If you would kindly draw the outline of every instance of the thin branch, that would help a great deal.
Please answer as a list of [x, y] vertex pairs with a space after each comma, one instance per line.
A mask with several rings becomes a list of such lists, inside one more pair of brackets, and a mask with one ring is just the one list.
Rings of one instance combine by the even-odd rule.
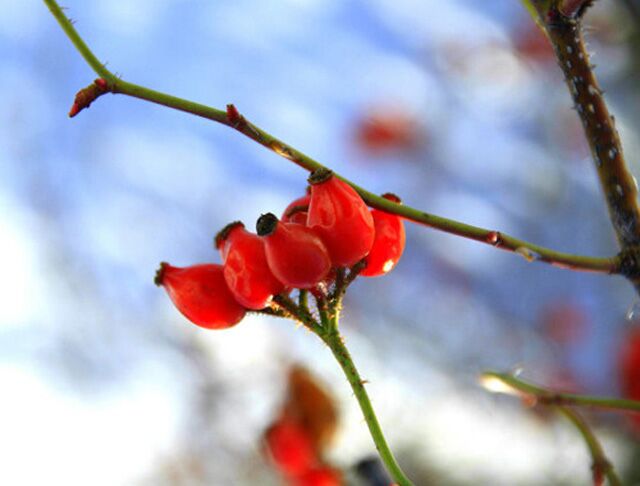
[[[88, 63], [106, 82], [108, 90], [113, 93], [122, 94], [165, 106], [226, 125], [234, 129], [308, 171], [312, 171], [324, 167], [320, 163], [249, 122], [232, 104], [224, 111], [210, 107], [127, 82], [115, 76], [103, 66], [84, 42], [68, 19], [54, 0], [44, 0], [67, 35]], [[504, 250], [519, 254], [529, 261], [538, 261], [567, 269], [611, 274], [622, 273], [620, 257], [603, 258], [583, 256], [557, 251], [519, 239], [497, 231], [474, 226], [428, 213], [403, 204], [399, 204], [376, 195], [348, 180], [336, 174], [340, 178], [351, 185], [361, 196], [369, 206], [386, 211], [431, 228], [486, 244]]]
[[554, 407], [569, 420], [576, 428], [580, 433], [589, 450], [592, 460], [592, 472], [593, 482], [595, 486], [603, 485], [605, 476], [610, 486], [621, 486], [622, 482], [617, 475], [613, 466], [607, 457], [602, 446], [588, 424], [579, 413], [570, 408], [562, 406]]
[[519, 397], [529, 404], [537, 404], [550, 406], [556, 409], [572, 422], [580, 432], [590, 452], [592, 459], [592, 470], [595, 485], [601, 485], [604, 475], [608, 478], [610, 485], [617, 486], [621, 484], [611, 464], [606, 457], [600, 444], [584, 419], [574, 410], [569, 406], [587, 406], [613, 410], [620, 410], [640, 412], [640, 402], [629, 400], [586, 396], [552, 391], [519, 379], [511, 374], [490, 371], [482, 374], [480, 378], [481, 383], [488, 391], [511, 394]]
[[388, 471], [398, 486], [410, 486], [412, 483], [405, 475], [400, 467], [387, 443], [376, 415], [364, 385], [366, 382], [361, 378], [350, 354], [343, 341], [342, 337], [337, 331], [337, 324], [334, 330], [325, 334], [320, 336], [330, 349], [341, 367], [361, 408], [363, 415], [380, 456]]
[[631, 400], [609, 397], [598, 397], [553, 391], [520, 379], [511, 374], [489, 371], [483, 373], [480, 378], [482, 385], [490, 391], [502, 392], [517, 395], [544, 405], [571, 406], [585, 406], [603, 409], [622, 411], [640, 412], [640, 402]]
[[640, 209], [637, 203], [638, 192], [632, 176], [626, 167], [621, 142], [613, 118], [609, 112], [591, 64], [589, 55], [584, 42], [580, 21], [556, 12], [545, 25], [574, 102], [576, 110], [582, 122], [586, 137], [590, 147], [597, 172], [608, 206], [612, 223], [622, 247], [640, 243]]
[[614, 230], [623, 253], [633, 252], [634, 256], [626, 262], [632, 264], [624, 268], [622, 273], [629, 278], [640, 292], [640, 269], [638, 256], [640, 241], [640, 207], [638, 203], [638, 187], [625, 162], [621, 141], [616, 127], [614, 118], [609, 111], [584, 42], [582, 27], [582, 18], [593, 1], [585, 1], [570, 15], [565, 15], [557, 5], [552, 5], [544, 17], [540, 17], [544, 20], [543, 27], [552, 45], [560, 67], [563, 72], [577, 112], [581, 120], [586, 138], [589, 145]]
[[102, 78], [98, 78], [88, 86], [80, 90], [76, 95], [72, 106], [69, 112], [68, 117], [74, 117], [81, 111], [87, 108], [98, 98], [109, 91], [106, 81]]
[[56, 1], [52, 0], [43, 0], [64, 31], [67, 36], [85, 60], [96, 73], [102, 78], [111, 82], [115, 81], [116, 77], [109, 71], [105, 67], [92, 52], [78, 33], [71, 22]]
[[312, 316], [298, 305], [286, 295], [281, 294], [273, 297], [273, 302], [281, 309], [290, 315], [290, 318], [299, 322], [312, 332], [316, 334], [323, 332], [322, 328]]

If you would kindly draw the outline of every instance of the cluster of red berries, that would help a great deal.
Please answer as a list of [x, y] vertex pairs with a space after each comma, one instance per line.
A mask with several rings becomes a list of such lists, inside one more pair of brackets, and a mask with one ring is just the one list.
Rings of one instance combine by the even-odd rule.
[[[292, 202], [285, 210], [280, 220], [272, 213], [263, 214], [257, 221], [257, 234], [247, 231], [242, 222], [235, 222], [228, 225], [216, 235], [216, 246], [222, 257], [223, 265], [202, 264], [180, 269], [163, 262], [156, 276], [156, 284], [164, 286], [176, 307], [190, 320], [200, 326], [213, 329], [227, 328], [237, 324], [244, 316], [247, 310], [260, 310], [269, 307], [274, 296], [296, 289], [313, 289], [322, 284], [331, 285], [337, 268], [351, 267], [362, 260], [366, 263], [359, 275], [372, 276], [383, 275], [392, 269], [401, 257], [405, 243], [404, 225], [401, 217], [375, 209], [370, 210], [355, 190], [326, 169], [320, 169], [311, 174], [309, 194]], [[384, 195], [389, 200], [400, 202], [396, 196]]]
[[311, 374], [301, 367], [295, 366], [290, 370], [287, 397], [278, 417], [265, 432], [264, 437], [265, 450], [272, 464], [291, 486], [341, 486], [343, 482], [340, 471], [328, 465], [323, 459], [324, 452], [333, 439], [337, 424], [337, 413], [333, 399]]

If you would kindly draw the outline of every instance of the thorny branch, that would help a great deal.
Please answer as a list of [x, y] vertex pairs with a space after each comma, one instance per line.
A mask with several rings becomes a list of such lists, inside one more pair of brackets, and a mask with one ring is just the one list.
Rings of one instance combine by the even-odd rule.
[[[122, 94], [165, 106], [208, 119], [230, 127], [307, 170], [312, 171], [325, 166], [280, 140], [248, 121], [237, 109], [234, 105], [228, 105], [225, 111], [220, 110], [143, 87], [123, 80], [112, 74], [98, 59], [89, 48], [60, 8], [55, 0], [43, 0], [47, 5], [71, 41], [89, 65], [101, 78], [100, 85], [106, 86], [107, 91], [116, 94]], [[474, 226], [428, 213], [403, 204], [399, 204], [374, 194], [348, 180], [338, 175], [355, 189], [369, 206], [395, 214], [422, 225], [518, 254], [528, 261], [537, 261], [547, 263], [557, 267], [580, 271], [588, 271], [609, 274], [623, 274], [620, 256], [606, 258], [590, 257], [561, 252], [519, 239], [502, 232]]]

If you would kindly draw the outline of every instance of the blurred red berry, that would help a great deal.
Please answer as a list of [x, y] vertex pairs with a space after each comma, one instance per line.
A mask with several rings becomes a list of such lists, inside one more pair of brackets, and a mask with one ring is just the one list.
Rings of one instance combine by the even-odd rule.
[[286, 399], [283, 409], [283, 415], [292, 418], [304, 428], [316, 451], [320, 454], [325, 450], [334, 438], [338, 423], [338, 412], [334, 397], [329, 392], [323, 384], [304, 367], [295, 365], [290, 369], [288, 379], [288, 387]]
[[[369, 277], [384, 275], [394, 268], [404, 251], [406, 236], [402, 217], [377, 209], [373, 209], [371, 213], [373, 217], [375, 229], [375, 236], [373, 245], [366, 259], [367, 265], [360, 274]], [[387, 193], [384, 197], [395, 202], [400, 202], [398, 197]]]
[[269, 428], [265, 434], [266, 447], [273, 462], [278, 469], [284, 474], [291, 477], [297, 477], [308, 471], [316, 464], [317, 460], [311, 441], [302, 427], [294, 421], [282, 419]]
[[163, 262], [157, 272], [155, 281], [157, 285], [163, 286], [176, 307], [185, 317], [198, 326], [211, 329], [221, 329], [231, 327], [238, 323], [244, 317], [246, 310], [237, 302], [228, 288], [223, 275], [223, 269], [221, 265], [209, 264], [202, 264], [183, 268], [175, 267]]
[[341, 473], [336, 470], [326, 466], [322, 466], [307, 471], [296, 479], [293, 483], [296, 486], [339, 486], [343, 484]]
[[[618, 365], [621, 393], [623, 397], [633, 400], [640, 400], [640, 327], [632, 327], [625, 337], [618, 355]], [[636, 413], [630, 413], [629, 416], [636, 430], [640, 433], [640, 414]]]
[[277, 217], [271, 213], [267, 213], [259, 218], [257, 225], [258, 234], [264, 239], [266, 257], [269, 267], [277, 279], [287, 287], [298, 288], [309, 288], [313, 287], [325, 279], [331, 268], [331, 261], [326, 247], [321, 239], [310, 229], [303, 225], [278, 221]]
[[626, 397], [631, 399], [640, 400], [640, 328], [633, 328], [625, 338], [619, 356], [619, 366], [622, 394]]
[[398, 109], [381, 109], [370, 113], [357, 123], [355, 134], [355, 142], [362, 150], [372, 153], [377, 153], [394, 150], [414, 148], [417, 144], [418, 136], [418, 132], [416, 128], [416, 123], [414, 119]]
[[588, 330], [589, 318], [585, 310], [578, 303], [569, 301], [563, 299], [553, 301], [545, 306], [541, 315], [541, 319], [542, 329], [547, 338], [562, 345], [568, 345], [580, 341], [585, 335]]
[[225, 235], [216, 238], [224, 248], [222, 252], [224, 256], [223, 272], [225, 280], [231, 292], [239, 303], [248, 309], [257, 310], [262, 309], [268, 306], [273, 296], [279, 294], [284, 290], [284, 286], [272, 273], [267, 263], [264, 245], [264, 241], [258, 236], [247, 231], [242, 223], [232, 223], [232, 227], [228, 231], [222, 230]]
[[514, 40], [515, 47], [519, 54], [528, 60], [541, 63], [552, 62], [555, 58], [554, 52], [549, 40], [539, 27], [534, 23], [528, 21], [517, 29]]
[[311, 174], [308, 181], [311, 185], [311, 197], [307, 221], [307, 225], [319, 235], [329, 251], [334, 266], [351, 266], [366, 256], [371, 249], [374, 239], [374, 227], [373, 218], [367, 206], [357, 192], [347, 184], [333, 175], [332, 171], [325, 169], [320, 169]]

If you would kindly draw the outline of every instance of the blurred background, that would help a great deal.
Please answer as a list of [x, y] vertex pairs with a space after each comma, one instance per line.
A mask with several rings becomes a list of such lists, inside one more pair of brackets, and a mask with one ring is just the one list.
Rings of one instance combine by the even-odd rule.
[[[340, 425], [328, 456], [356, 484], [367, 484], [353, 472], [353, 465], [376, 452], [356, 403], [336, 363], [317, 338], [289, 321], [250, 316], [233, 329], [212, 333], [189, 324], [151, 280], [160, 260], [180, 266], [220, 261], [211, 239], [227, 222], [240, 219], [251, 228], [261, 212], [279, 212], [305, 190], [307, 173], [228, 128], [134, 99], [105, 95], [72, 121], [66, 116], [76, 92], [95, 78], [41, 1], [0, 1], [0, 245], [3, 277], [0, 281], [0, 483], [10, 485], [278, 485], [283, 481], [262, 453], [261, 437], [282, 406], [289, 366], [300, 362], [328, 387], [340, 414]], [[517, 0], [310, 0], [135, 1], [69, 2], [67, 13], [99, 58], [126, 80], [217, 107], [233, 102], [254, 123], [374, 192], [396, 192], [408, 204], [439, 215], [498, 230], [551, 248], [593, 256], [612, 256], [617, 248], [578, 120], [551, 51]], [[524, 408], [515, 398], [489, 394], [477, 384], [483, 369], [516, 370], [540, 384], [588, 394], [620, 395], [620, 350], [637, 324], [637, 297], [623, 279], [561, 270], [423, 227], [407, 225], [407, 250], [397, 268], [385, 278], [357, 280], [347, 296], [342, 328], [396, 456], [417, 485], [489, 485], [589, 484], [590, 462], [585, 446], [571, 426], [549, 413]], [[634, 174], [638, 174], [640, 119], [638, 1], [600, 0], [586, 18], [590, 48]], [[629, 484], [640, 484], [638, 434], [620, 414], [587, 414], [611, 459]]]

